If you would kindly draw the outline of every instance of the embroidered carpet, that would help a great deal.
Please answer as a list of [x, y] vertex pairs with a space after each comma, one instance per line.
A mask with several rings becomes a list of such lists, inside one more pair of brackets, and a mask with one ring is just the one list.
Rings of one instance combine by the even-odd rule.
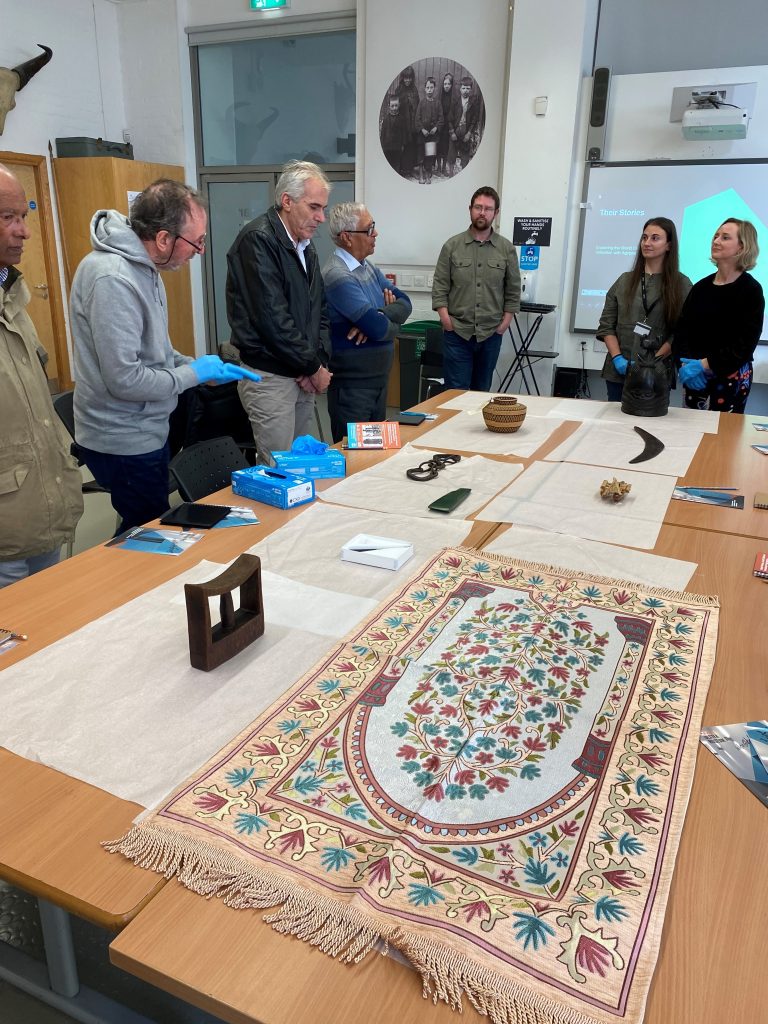
[[459, 1007], [463, 995], [497, 1024], [641, 1022], [659, 944], [665, 906], [693, 772], [701, 716], [714, 658], [718, 600], [585, 575], [462, 549], [445, 549], [338, 648], [174, 794], [108, 848], [237, 907], [280, 907], [266, 920], [346, 961], [360, 960], [380, 938], [400, 949], [421, 974], [426, 992]]

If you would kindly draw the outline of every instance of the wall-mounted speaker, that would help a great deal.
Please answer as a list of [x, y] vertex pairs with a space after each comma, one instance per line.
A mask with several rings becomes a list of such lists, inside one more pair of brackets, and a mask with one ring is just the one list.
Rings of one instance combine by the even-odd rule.
[[587, 160], [592, 162], [604, 159], [605, 140], [610, 81], [610, 69], [606, 67], [600, 67], [595, 69], [594, 75], [587, 138]]

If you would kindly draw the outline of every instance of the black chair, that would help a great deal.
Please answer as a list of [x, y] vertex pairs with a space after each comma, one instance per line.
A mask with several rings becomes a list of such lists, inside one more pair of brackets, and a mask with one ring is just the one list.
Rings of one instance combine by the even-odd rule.
[[420, 356], [419, 402], [423, 401], [439, 393], [444, 387], [443, 372], [443, 361], [444, 343], [442, 326], [430, 326], [425, 329], [425, 346]]
[[[72, 456], [76, 459], [78, 466], [82, 466], [83, 462], [79, 457], [75, 441], [73, 399], [74, 391], [70, 390], [54, 396], [52, 400], [56, 412], [72, 439], [72, 443], [70, 449]], [[82, 493], [110, 493], [106, 489], [93, 480], [82, 482]]]
[[232, 472], [239, 469], [247, 468], [249, 464], [237, 443], [229, 435], [200, 442], [185, 448], [173, 457], [170, 463], [171, 478], [176, 482], [181, 497], [186, 501], [195, 501], [225, 487], [230, 485]]
[[[70, 390], [54, 396], [52, 400], [56, 412], [73, 440], [70, 449], [72, 456], [76, 459], [78, 466], [85, 465], [79, 456], [78, 447], [75, 440], [75, 435], [73, 401], [74, 391]], [[82, 494], [93, 493], [109, 493], [108, 489], [99, 484], [94, 480], [82, 482]], [[169, 495], [176, 489], [175, 481], [169, 477]]]
[[250, 422], [239, 398], [236, 382], [228, 382], [214, 387], [199, 385], [187, 390], [180, 395], [178, 403], [169, 420], [169, 442], [172, 457], [181, 450], [201, 442], [225, 436], [231, 436], [241, 450], [251, 453], [255, 458], [255, 446]]

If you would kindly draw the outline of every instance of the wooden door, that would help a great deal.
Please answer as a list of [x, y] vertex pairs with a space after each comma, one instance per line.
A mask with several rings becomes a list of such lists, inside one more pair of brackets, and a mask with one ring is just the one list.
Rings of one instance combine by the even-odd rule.
[[39, 340], [49, 357], [46, 369], [52, 392], [60, 391], [72, 386], [66, 340], [58, 261], [54, 238], [52, 213], [45, 156], [0, 152], [0, 161], [16, 175], [25, 191], [29, 207], [28, 223], [32, 236], [25, 243], [23, 257], [18, 268], [24, 276], [32, 297], [28, 310], [36, 329]]
[[[89, 224], [96, 209], [115, 209], [128, 215], [128, 193], [141, 191], [154, 180], [163, 177], [184, 181], [184, 172], [182, 167], [108, 157], [56, 158], [53, 165], [58, 201], [67, 284], [69, 289], [78, 264], [91, 249]], [[169, 334], [174, 347], [181, 353], [194, 356], [195, 351], [189, 266], [163, 275], [168, 300]]]

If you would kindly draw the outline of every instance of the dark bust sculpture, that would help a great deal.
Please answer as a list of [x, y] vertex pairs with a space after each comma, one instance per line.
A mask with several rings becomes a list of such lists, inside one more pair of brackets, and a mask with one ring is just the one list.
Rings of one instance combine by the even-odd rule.
[[663, 416], [667, 414], [669, 403], [669, 392], [671, 384], [671, 370], [667, 360], [657, 358], [656, 353], [663, 341], [650, 335], [643, 339], [636, 353], [636, 357], [627, 370], [622, 395], [622, 411], [630, 415], [650, 417]]

